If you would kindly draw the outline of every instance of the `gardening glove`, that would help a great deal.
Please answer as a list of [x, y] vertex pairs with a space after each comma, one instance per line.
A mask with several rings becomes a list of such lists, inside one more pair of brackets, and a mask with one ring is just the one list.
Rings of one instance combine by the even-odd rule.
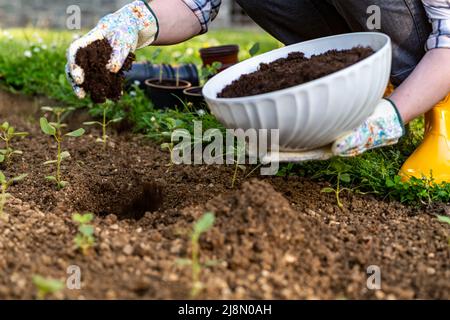
[[149, 45], [155, 41], [158, 35], [159, 28], [157, 19], [147, 2], [143, 0], [139, 0], [126, 5], [117, 11], [102, 18], [94, 29], [79, 39], [74, 41], [69, 48], [67, 54], [66, 75], [76, 94], [80, 98], [84, 98], [86, 93], [80, 86], [84, 81], [84, 72], [82, 68], [76, 64], [76, 57], [78, 49], [83, 48], [98, 40], [107, 39], [113, 50], [109, 63], [106, 66], [110, 72], [117, 73], [121, 69], [126, 59], [130, 52], [134, 53], [136, 49], [140, 49]]
[[350, 133], [346, 134], [335, 141], [332, 147], [332, 151], [334, 155], [345, 157], [350, 157], [359, 155], [370, 149], [396, 144], [400, 138], [404, 135], [405, 131], [404, 125], [400, 115], [394, 103], [390, 100], [383, 98], [376, 108], [374, 113], [361, 125]]

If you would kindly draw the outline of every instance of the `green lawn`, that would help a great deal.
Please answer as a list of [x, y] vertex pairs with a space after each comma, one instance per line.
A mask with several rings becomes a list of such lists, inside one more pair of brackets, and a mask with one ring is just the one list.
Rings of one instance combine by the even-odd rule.
[[[414, 149], [420, 141], [423, 127], [422, 119], [412, 123], [410, 134], [397, 146], [369, 152], [360, 157], [349, 159], [336, 159], [329, 161], [304, 164], [283, 166], [280, 175], [306, 176], [327, 181], [337, 186], [337, 177], [344, 177], [340, 184], [356, 192], [372, 193], [384, 198], [390, 198], [411, 204], [428, 204], [435, 201], [449, 202], [450, 198], [450, 188], [447, 183], [439, 186], [430, 185], [430, 181], [415, 179], [408, 183], [402, 183], [397, 175], [398, 170], [405, 159]], [[0, 30], [0, 86], [5, 89], [30, 95], [45, 95], [59, 101], [65, 106], [90, 107], [93, 115], [98, 115], [99, 107], [92, 104], [88, 99], [82, 100], [76, 99], [64, 76], [65, 51], [76, 34], [71, 32], [60, 32], [31, 29]], [[192, 129], [193, 120], [202, 119], [204, 130], [214, 127], [222, 127], [211, 114], [202, 115], [184, 110], [155, 110], [150, 102], [137, 87], [131, 94], [126, 94], [120, 102], [115, 105], [109, 113], [110, 118], [118, 115], [126, 117], [135, 124], [136, 130], [145, 133], [150, 137], [163, 143], [167, 142], [173, 130], [179, 128]], [[183, 44], [163, 48], [162, 53], [155, 62], [172, 63], [174, 56], [183, 53], [187, 57], [185, 62], [192, 62], [200, 65], [198, 49], [214, 45], [236, 43], [241, 47], [240, 59], [245, 59], [249, 57], [248, 51], [254, 43], [259, 42], [263, 52], [279, 47], [279, 43], [266, 34], [248, 30], [218, 30], [195, 38]], [[149, 59], [156, 48], [146, 48], [137, 53], [138, 60]]]

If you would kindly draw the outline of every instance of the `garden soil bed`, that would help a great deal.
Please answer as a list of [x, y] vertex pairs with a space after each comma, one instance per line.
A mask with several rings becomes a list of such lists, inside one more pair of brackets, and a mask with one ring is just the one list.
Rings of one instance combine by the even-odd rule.
[[[56, 152], [50, 139], [40, 133], [33, 105], [29, 100], [0, 92], [0, 117], [22, 130], [30, 131], [31, 135], [16, 145], [25, 152], [6, 172], [11, 175], [27, 172], [30, 177], [11, 189], [12, 197], [5, 209], [9, 214], [9, 222], [0, 224], [0, 299], [35, 298], [36, 291], [31, 280], [34, 274], [65, 280], [67, 267], [74, 264], [81, 268], [82, 290], [64, 290], [50, 297], [60, 299], [176, 299], [189, 298], [191, 280], [189, 268], [176, 263], [189, 255], [189, 233], [194, 222], [204, 213], [211, 211], [216, 214], [216, 224], [200, 241], [202, 259], [219, 261], [217, 265], [204, 269], [201, 276], [206, 288], [198, 298], [219, 299], [371, 299], [450, 298], [450, 270], [449, 227], [437, 221], [435, 214], [446, 214], [446, 206], [423, 209], [416, 209], [362, 195], [344, 195], [344, 209], [337, 208], [333, 196], [319, 192], [326, 185], [297, 177], [248, 178], [239, 180], [237, 188], [230, 187], [233, 168], [224, 166], [169, 166], [170, 156], [156, 144], [142, 137], [128, 133], [113, 134], [106, 152], [94, 142], [99, 133], [95, 129], [79, 139], [66, 140], [65, 145], [73, 157], [63, 165], [63, 174], [71, 184], [65, 189], [56, 193], [53, 186], [43, 180], [51, 171], [41, 164]], [[91, 255], [85, 257], [72, 247], [77, 228], [71, 220], [72, 213], [90, 211], [97, 215], [94, 221], [97, 243]], [[382, 291], [367, 290], [367, 268], [370, 264], [381, 267]], [[12, 103], [29, 106], [30, 116], [24, 116], [20, 108], [11, 108]], [[72, 118], [74, 128], [83, 120], [83, 114]]]
[[318, 79], [348, 67], [368, 57], [374, 53], [373, 49], [366, 47], [355, 47], [348, 50], [331, 50], [319, 55], [314, 55], [309, 58], [305, 57], [304, 53], [298, 52], [290, 53], [287, 58], [282, 58], [270, 63], [261, 63], [258, 70], [252, 73], [243, 75], [224, 88], [218, 96], [221, 98], [232, 98], [250, 96], [266, 93], [288, 88]]

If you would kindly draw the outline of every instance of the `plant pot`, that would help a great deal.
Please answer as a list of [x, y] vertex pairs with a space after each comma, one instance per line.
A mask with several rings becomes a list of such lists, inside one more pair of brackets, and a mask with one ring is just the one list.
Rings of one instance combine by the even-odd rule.
[[239, 46], [237, 45], [227, 45], [223, 46], [220, 46], [200, 49], [200, 55], [203, 62], [203, 66], [211, 65], [215, 62], [219, 62], [223, 65], [218, 71], [222, 71], [230, 67], [235, 64], [240, 60], [238, 60]]
[[205, 100], [203, 96], [202, 91], [203, 87], [197, 86], [196, 87], [192, 87], [188, 88], [183, 91], [185, 98], [186, 102], [191, 103], [195, 109], [201, 109], [205, 110], [207, 109]]
[[[155, 78], [159, 78], [161, 67], [163, 70], [163, 79], [174, 79], [176, 76], [176, 69], [170, 65], [166, 64], [162, 64], [158, 65], [147, 62], [135, 62], [132, 66], [131, 70], [125, 73], [126, 81], [126, 88], [130, 88], [130, 87], [135, 81], [139, 81], [141, 89], [145, 89], [145, 80]], [[181, 64], [179, 71], [179, 79], [181, 79], [190, 82], [192, 85], [197, 86], [199, 85], [199, 74], [197, 68], [195, 64]]]
[[184, 98], [183, 91], [191, 86], [190, 82], [183, 80], [179, 80], [178, 87], [176, 84], [176, 79], [163, 79], [162, 84], [158, 78], [153, 79], [149, 79], [145, 81], [146, 91], [147, 96], [151, 99], [155, 107], [160, 109], [169, 108], [173, 108], [177, 106], [181, 106]]

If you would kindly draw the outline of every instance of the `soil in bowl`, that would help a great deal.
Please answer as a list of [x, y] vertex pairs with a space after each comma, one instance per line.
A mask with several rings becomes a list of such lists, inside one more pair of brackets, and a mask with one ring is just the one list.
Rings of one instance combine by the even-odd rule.
[[190, 82], [184, 80], [168, 79], [163, 79], [161, 82], [160, 79], [149, 79], [145, 81], [146, 89], [147, 96], [151, 99], [155, 107], [160, 109], [167, 108], [173, 108], [176, 106], [181, 106], [184, 98], [183, 95], [183, 91], [191, 86]]
[[260, 64], [258, 70], [252, 73], [243, 75], [224, 88], [218, 96], [220, 98], [232, 98], [250, 96], [266, 93], [288, 88], [315, 80], [333, 73], [348, 67], [368, 57], [375, 52], [369, 47], [356, 47], [346, 50], [331, 50], [319, 55], [314, 55], [309, 58], [305, 57], [304, 53], [298, 52], [290, 53], [287, 58], [282, 58], [268, 64], [264, 63]]
[[78, 50], [76, 57], [76, 64], [78, 65], [84, 70], [85, 76], [84, 82], [81, 86], [90, 96], [94, 103], [104, 103], [108, 99], [115, 101], [119, 100], [122, 96], [125, 77], [124, 72], [130, 70], [135, 59], [135, 55], [132, 53], [129, 54], [121, 70], [117, 73], [113, 73], [106, 69], [112, 53], [112, 48], [106, 39], [98, 40], [86, 47]]

